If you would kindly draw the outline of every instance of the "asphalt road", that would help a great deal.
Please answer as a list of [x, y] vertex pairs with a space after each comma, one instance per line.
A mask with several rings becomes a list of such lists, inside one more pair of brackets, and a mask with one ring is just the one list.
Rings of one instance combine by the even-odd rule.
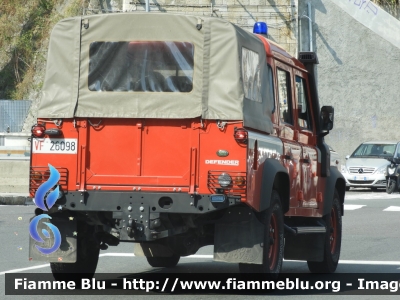
[[[383, 191], [373, 192], [366, 190], [352, 190], [346, 193], [345, 208], [343, 220], [343, 233], [341, 257], [337, 273], [400, 273], [400, 220], [400, 194], [388, 195]], [[28, 228], [29, 220], [33, 213], [34, 206], [0, 206], [0, 299], [26, 299], [27, 296], [4, 296], [4, 272], [39, 273], [51, 273], [47, 263], [28, 261]], [[133, 244], [124, 243], [116, 247], [110, 247], [107, 251], [102, 251], [98, 266], [97, 273], [121, 273], [125, 274], [166, 272], [164, 269], [150, 268], [145, 258], [133, 257]], [[181, 259], [177, 267], [167, 271], [175, 273], [239, 273], [238, 266], [234, 264], [212, 262], [212, 247], [203, 247], [196, 255]], [[306, 262], [284, 261], [283, 272], [288, 273], [309, 273]], [[167, 298], [194, 299], [216, 298], [215, 296], [195, 295], [186, 295], [176, 296], [162, 295]], [[43, 299], [70, 299], [70, 296], [29, 296], [30, 300]], [[284, 297], [294, 297], [298, 299], [320, 298], [320, 296], [278, 296], [268, 295], [269, 299], [276, 299]], [[367, 296], [344, 296], [349, 299], [385, 299], [385, 296]], [[158, 296], [116, 296], [120, 299], [152, 299]], [[231, 295], [217, 295], [222, 299], [243, 299], [247, 297]], [[109, 299], [111, 296], [87, 296], [83, 298], [104, 299]], [[252, 298], [260, 299], [266, 296], [252, 296]], [[324, 295], [324, 298], [334, 297], [338, 296]]]

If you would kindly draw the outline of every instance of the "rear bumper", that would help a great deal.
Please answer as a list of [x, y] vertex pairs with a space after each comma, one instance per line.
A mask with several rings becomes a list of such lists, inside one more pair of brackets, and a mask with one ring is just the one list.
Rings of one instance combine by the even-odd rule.
[[[240, 203], [240, 196], [227, 196], [223, 203], [211, 203], [210, 199], [211, 195], [205, 195], [181, 193], [134, 192], [120, 192], [98, 191], [87, 191], [83, 192], [69, 192], [64, 194], [62, 198], [58, 200], [54, 206], [58, 208], [76, 211], [109, 211], [117, 214], [126, 211], [132, 214], [143, 212], [140, 207], [147, 207], [151, 213], [176, 213], [199, 214], [203, 214], [222, 209]], [[135, 206], [139, 206], [136, 212]]]
[[96, 215], [96, 219], [101, 219], [98, 217], [99, 213], [108, 214], [108, 220], [114, 222], [119, 230], [119, 239], [122, 241], [150, 241], [186, 232], [190, 228], [185, 224], [173, 224], [172, 229], [165, 226], [165, 218], [163, 218], [166, 214], [181, 215], [204, 215], [230, 207], [241, 203], [240, 196], [227, 196], [224, 202], [220, 203], [212, 203], [210, 200], [211, 195], [199, 195], [183, 193], [162, 193], [130, 192], [88, 191], [84, 192], [70, 192], [63, 195], [56, 203], [53, 207], [53, 211], [78, 212], [84, 212], [90, 217]]

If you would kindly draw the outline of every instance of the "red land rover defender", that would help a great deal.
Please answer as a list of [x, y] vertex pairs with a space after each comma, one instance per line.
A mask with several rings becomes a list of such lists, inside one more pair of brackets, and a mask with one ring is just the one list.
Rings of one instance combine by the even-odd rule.
[[[49, 179], [49, 164], [59, 172], [60, 180], [52, 189], [59, 188], [58, 201], [47, 211], [36, 209], [36, 215], [47, 213], [60, 232], [62, 241], [58, 250], [48, 255], [38, 252], [35, 246], [40, 244], [31, 238], [30, 255], [31, 259], [49, 261], [55, 277], [67, 272], [95, 274], [100, 249], [133, 241], [135, 254], [145, 256], [152, 267], [174, 267], [181, 257], [193, 254], [202, 246], [214, 244], [214, 260], [239, 264], [241, 272], [280, 273], [283, 259], [306, 260], [311, 272], [334, 272], [338, 263], [341, 245], [343, 209], [345, 182], [338, 169], [330, 166], [330, 151], [323, 138], [333, 126], [333, 107], [325, 106], [320, 109], [314, 76], [314, 64], [318, 63], [315, 53], [300, 53], [298, 60], [261, 34], [252, 34], [220, 18], [162, 14], [137, 14], [84, 15], [64, 20], [56, 25], [51, 35], [46, 74], [37, 122], [32, 128], [32, 151], [30, 177], [30, 191], [33, 198], [38, 188]], [[54, 236], [46, 238], [47, 248], [54, 244]]]

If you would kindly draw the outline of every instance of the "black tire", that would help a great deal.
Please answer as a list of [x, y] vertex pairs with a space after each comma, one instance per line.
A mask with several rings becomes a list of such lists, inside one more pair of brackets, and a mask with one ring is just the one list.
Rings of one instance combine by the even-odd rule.
[[331, 212], [324, 217], [325, 222], [327, 227], [327, 231], [325, 240], [324, 255], [324, 260], [320, 262], [313, 262], [309, 261], [307, 262], [310, 272], [315, 273], [332, 273], [336, 270], [338, 263], [340, 255], [342, 234], [342, 215], [341, 204], [339, 199], [339, 195], [336, 189], [335, 190], [333, 203], [332, 205]]
[[279, 193], [274, 189], [271, 196], [271, 206], [262, 214], [261, 219], [265, 227], [263, 257], [263, 265], [240, 263], [239, 266], [240, 273], [257, 273], [270, 274], [274, 277], [277, 277], [281, 271], [282, 267], [284, 248], [284, 218]]
[[180, 256], [178, 255], [174, 255], [170, 257], [146, 257], [147, 260], [151, 267], [156, 267], [171, 268], [176, 266], [178, 263], [180, 259]]
[[386, 192], [389, 194], [393, 194], [391, 193], [395, 192], [396, 188], [396, 181], [392, 179], [390, 179], [389, 187], [387, 184], [386, 187]]
[[52, 273], [55, 280], [67, 280], [74, 281], [79, 284], [82, 278], [92, 278], [96, 270], [98, 262], [100, 249], [99, 244], [95, 239], [93, 233], [93, 227], [83, 223], [78, 223], [78, 227], [77, 250], [77, 261], [74, 263], [50, 263]]

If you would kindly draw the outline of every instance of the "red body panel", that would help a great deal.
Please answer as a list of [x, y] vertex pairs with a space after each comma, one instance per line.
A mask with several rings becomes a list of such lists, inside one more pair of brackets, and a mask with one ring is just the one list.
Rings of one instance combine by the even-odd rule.
[[[242, 122], [231, 122], [234, 124], [227, 124], [224, 129], [219, 129], [216, 122], [205, 122], [203, 131], [201, 129], [200, 140], [199, 171], [199, 193], [210, 193], [210, 190], [208, 186], [209, 174], [210, 171], [217, 171], [229, 173], [233, 177], [242, 173], [245, 178], [246, 176], [247, 148], [245, 144], [240, 144], [234, 140], [234, 127], [242, 127]], [[242, 194], [244, 197], [245, 185], [243, 186], [234, 186], [235, 194]], [[229, 155], [225, 157], [220, 157], [216, 154], [218, 150], [224, 150], [228, 151]], [[234, 164], [229, 165], [223, 164], [227, 161], [229, 161]], [[215, 190], [211, 192], [215, 194]]]

